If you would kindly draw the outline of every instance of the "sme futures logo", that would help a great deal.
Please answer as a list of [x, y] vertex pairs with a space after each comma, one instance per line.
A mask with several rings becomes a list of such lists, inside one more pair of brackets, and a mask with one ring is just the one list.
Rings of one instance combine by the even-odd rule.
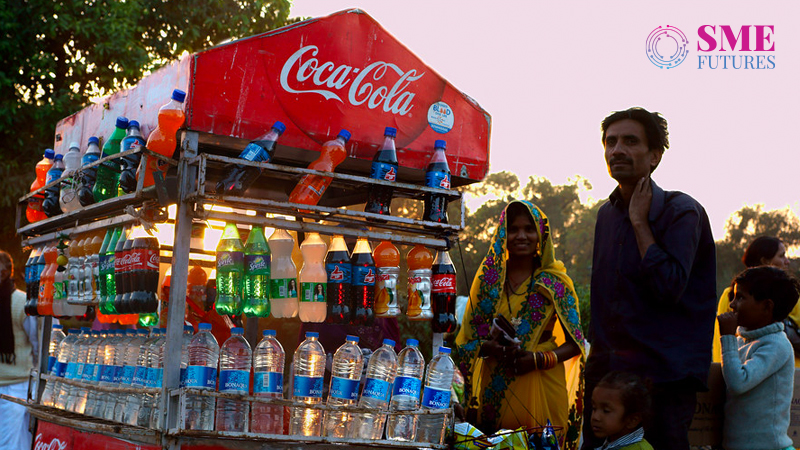
[[673, 69], [681, 65], [689, 56], [691, 47], [698, 52], [696, 69], [707, 70], [735, 70], [764, 69], [768, 70], [776, 68], [775, 42], [775, 25], [742, 25], [737, 28], [730, 25], [701, 25], [697, 30], [696, 47], [682, 30], [674, 26], [666, 25], [655, 28], [648, 36], [646, 42], [646, 54], [650, 62], [661, 69]]

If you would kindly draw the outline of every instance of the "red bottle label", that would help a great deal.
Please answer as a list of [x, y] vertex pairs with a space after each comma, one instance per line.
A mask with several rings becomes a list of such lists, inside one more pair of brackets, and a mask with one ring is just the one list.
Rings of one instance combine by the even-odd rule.
[[443, 274], [441, 275], [433, 275], [432, 280], [432, 293], [449, 293], [456, 294], [456, 278], [455, 274]]

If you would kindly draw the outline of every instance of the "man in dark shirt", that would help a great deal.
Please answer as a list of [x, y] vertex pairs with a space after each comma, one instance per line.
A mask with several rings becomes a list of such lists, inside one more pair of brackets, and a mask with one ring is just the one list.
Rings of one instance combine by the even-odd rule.
[[669, 145], [666, 120], [658, 113], [650, 113], [640, 107], [612, 113], [602, 123], [605, 157], [610, 175], [618, 182], [618, 186], [598, 212], [594, 246], [591, 287], [591, 350], [586, 366], [586, 389], [583, 449], [593, 449], [602, 445], [591, 433], [591, 392], [598, 381], [609, 371], [617, 370], [635, 373], [652, 381], [653, 415], [645, 437], [655, 449], [689, 449], [688, 431], [695, 409], [697, 391], [705, 386], [711, 361], [711, 345], [716, 304], [715, 279], [715, 247], [705, 210], [698, 202], [682, 192], [661, 190], [650, 178]]

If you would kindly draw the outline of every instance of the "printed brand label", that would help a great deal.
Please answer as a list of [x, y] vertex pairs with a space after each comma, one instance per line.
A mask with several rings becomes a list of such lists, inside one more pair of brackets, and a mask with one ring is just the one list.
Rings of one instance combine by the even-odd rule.
[[50, 374], [54, 374], [53, 369], [58, 359], [54, 356], [49, 356], [48, 358], [48, 362], [47, 373]]
[[109, 382], [109, 383], [113, 381], [114, 371], [114, 366], [108, 365], [100, 365], [99, 382]]
[[297, 283], [296, 278], [287, 278], [283, 279], [270, 279], [270, 294], [271, 298], [276, 299], [297, 298]]
[[186, 386], [187, 374], [187, 368], [181, 368], [180, 371], [179, 387], [184, 387]]
[[112, 382], [117, 384], [121, 383], [123, 374], [123, 367], [121, 366], [111, 366], [113, 375], [112, 378]]
[[456, 294], [456, 278], [455, 274], [444, 274], [442, 275], [433, 275], [432, 280], [432, 292], [437, 293], [449, 293]]
[[[101, 163], [101, 167], [105, 167], [106, 168], [114, 173], [118, 174], [121, 173], [120, 167], [118, 163], [117, 163], [113, 160], [108, 160]], [[108, 155], [103, 154], [103, 157], [108, 156]]]
[[159, 250], [157, 249], [150, 248], [146, 250], [146, 266], [147, 270], [154, 271], [159, 271], [160, 257]]
[[258, 275], [270, 275], [270, 259], [264, 255], [245, 255], [245, 271], [247, 274]]
[[438, 171], [432, 171], [426, 173], [426, 186], [434, 188], [450, 189], [451, 184], [450, 182], [451, 176], [449, 173]]
[[78, 371], [78, 364], [73, 362], [69, 362], [66, 366], [65, 374], [65, 378], [74, 380], [79, 378]]
[[88, 364], [84, 363], [83, 368], [81, 372], [81, 380], [85, 382], [89, 382], [92, 381], [94, 374], [94, 364]]
[[242, 152], [239, 156], [242, 160], [243, 159], [254, 162], [269, 162], [271, 158], [267, 151], [257, 144], [253, 143], [249, 143]]
[[247, 394], [249, 393], [249, 371], [241, 370], [221, 370], [220, 375], [219, 392]]
[[158, 388], [162, 387], [163, 379], [163, 368], [147, 368], [147, 377], [145, 382], [145, 386], [151, 388]]
[[373, 162], [371, 170], [370, 178], [381, 180], [390, 181], [396, 181], [397, 173], [397, 165], [380, 162]]
[[254, 393], [283, 394], [283, 374], [275, 372], [256, 372], [254, 378]]
[[325, 302], [326, 300], [327, 287], [326, 283], [312, 282], [303, 282], [301, 285], [301, 290], [302, 294], [299, 301], [308, 302]]
[[323, 384], [323, 377], [314, 377], [294, 376], [293, 391], [293, 395], [296, 397], [303, 397], [322, 398]]
[[129, 264], [130, 270], [135, 271], [144, 271], [146, 267], [147, 254], [147, 250], [143, 248], [136, 248], [131, 251], [130, 255], [131, 259]]
[[81, 159], [81, 166], [87, 165], [97, 161], [99, 158], [100, 160], [100, 155], [96, 153], [86, 153]]
[[351, 379], [336, 377], [331, 377], [331, 384], [329, 393], [329, 397], [354, 401], [358, 399], [358, 389], [360, 380], [356, 379]]
[[134, 384], [134, 374], [137, 368], [133, 366], [127, 366], [127, 365], [122, 368], [122, 372], [120, 380], [120, 384], [129, 385]]
[[412, 377], [397, 376], [394, 382], [393, 391], [393, 396], [403, 395], [412, 397], [419, 399], [422, 381], [419, 379]]
[[429, 107], [427, 114], [427, 119], [430, 126], [435, 132], [442, 134], [449, 132], [453, 128], [454, 122], [454, 116], [452, 108], [446, 102], [436, 102]]
[[[116, 258], [115, 254], [111, 254], [111, 255], [106, 256], [106, 266], [107, 266], [104, 273], [113, 275], [115, 271], [116, 263]], [[101, 270], [103, 270], [102, 265], [101, 266]]]
[[[53, 297], [54, 301], [60, 300], [63, 299], [63, 282], [54, 282], [53, 285]], [[52, 355], [51, 358], [53, 358]]]
[[244, 266], [244, 256], [243, 252], [236, 252], [222, 251], [217, 253], [216, 258], [216, 265], [217, 271], [229, 272], [236, 271], [242, 271]]
[[325, 265], [328, 281], [328, 282], [335, 283], [351, 283], [352, 277], [352, 267], [350, 264], [338, 263], [329, 263]]
[[438, 389], [426, 386], [423, 391], [422, 406], [433, 409], [449, 409], [451, 392], [449, 389], [445, 390]]
[[203, 366], [188, 366], [186, 374], [186, 387], [193, 388], [209, 389], [213, 390], [216, 389], [216, 381], [217, 373], [216, 368]]
[[146, 384], [148, 373], [148, 369], [143, 366], [136, 366], [133, 376], [132, 383], [133, 385], [142, 387]]
[[391, 387], [389, 382], [371, 378], [367, 378], [363, 392], [362, 397], [374, 398], [386, 402], [390, 400]]
[[51, 374], [65, 379], [67, 367], [68, 365], [65, 363], [63, 363], [56, 361], [51, 372]]
[[357, 286], [374, 286], [375, 282], [375, 276], [376, 270], [374, 266], [353, 266], [352, 285]]

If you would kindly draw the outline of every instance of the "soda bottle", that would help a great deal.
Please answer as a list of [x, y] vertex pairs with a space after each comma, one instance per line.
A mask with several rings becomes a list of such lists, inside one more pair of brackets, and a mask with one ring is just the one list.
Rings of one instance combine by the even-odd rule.
[[[419, 405], [422, 383], [425, 367], [424, 357], [418, 347], [418, 341], [414, 339], [407, 339], [405, 348], [398, 355], [398, 368], [397, 375], [394, 381], [390, 408], [390, 412], [407, 411], [415, 411]], [[389, 415], [387, 422], [386, 433], [386, 439], [411, 442], [415, 439], [417, 423], [417, 415]]]
[[[115, 247], [115, 281], [114, 302], [113, 306], [118, 314], [126, 314], [131, 312], [123, 304], [123, 299], [124, 295], [127, 291], [128, 287], [127, 267], [129, 258], [126, 260], [127, 253], [133, 241], [128, 239], [129, 229], [123, 229]], [[128, 249], [124, 248], [128, 243]]]
[[399, 251], [391, 241], [384, 240], [373, 250], [373, 258], [375, 262], [377, 273], [375, 309], [375, 315], [379, 317], [395, 317], [400, 314], [400, 310], [398, 306], [397, 286], [400, 269], [400, 255]]
[[[392, 127], [385, 127], [384, 141], [379, 151], [374, 155], [370, 177], [374, 179], [395, 182], [397, 178], [398, 162], [395, 146], [395, 138], [397, 130]], [[386, 215], [391, 215], [390, 207], [394, 188], [374, 185], [369, 188], [368, 199], [364, 211], [377, 214]]]
[[[206, 295], [206, 286], [208, 277], [204, 269], [198, 265], [194, 265], [189, 271], [187, 281], [187, 301], [191, 302], [200, 311], [205, 311]], [[162, 305], [169, 300], [169, 290], [171, 281], [166, 274], [162, 286]], [[167, 315], [162, 313], [163, 318]]]
[[327, 246], [318, 233], [310, 232], [306, 237], [300, 247], [303, 258], [303, 265], [299, 273], [301, 292], [299, 306], [299, 314], [301, 321], [319, 323], [324, 321], [326, 317], [327, 276], [324, 261], [327, 250]]
[[39, 289], [38, 286], [38, 261], [42, 249], [37, 247], [32, 250], [28, 260], [26, 263], [26, 301], [24, 309], [27, 316], [38, 316], [37, 306]]
[[114, 300], [116, 296], [115, 269], [115, 249], [122, 233], [122, 227], [110, 228], [107, 233], [108, 241], [104, 243], [104, 247], [101, 247], [99, 262], [99, 267], [100, 277], [99, 282], [101, 290], [98, 309], [104, 314], [117, 314], [114, 304]]
[[94, 235], [84, 241], [84, 257], [85, 265], [83, 286], [84, 286], [82, 299], [84, 304], [92, 304], [98, 301], [98, 292], [97, 280], [99, 277], [99, 254], [103, 239], [100, 235]]
[[[158, 289], [160, 257], [159, 252], [159, 244], [157, 238], [146, 234], [143, 232], [134, 238], [131, 246], [130, 281], [130, 300], [132, 312], [141, 313], [156, 313], [158, 309]], [[148, 323], [149, 326], [156, 325], [158, 321], [156, 316], [156, 323]]]
[[359, 403], [359, 407], [374, 411], [372, 412], [357, 414], [349, 437], [367, 439], [378, 439], [382, 437], [393, 383], [396, 375], [398, 362], [394, 349], [395, 341], [385, 338], [382, 346], [373, 353], [369, 359], [366, 375], [366, 380]]
[[269, 247], [265, 238], [262, 226], [254, 225], [251, 230], [245, 245], [243, 293], [243, 311], [249, 317], [268, 317], [270, 313], [270, 302], [269, 297], [271, 256]]
[[355, 246], [351, 260], [352, 270], [352, 289], [354, 310], [352, 324], [365, 325], [372, 324], [374, 320], [374, 294], [376, 274], [376, 270], [369, 243], [366, 237], [359, 237]]
[[[185, 115], [182, 109], [186, 94], [183, 90], [174, 89], [170, 101], [166, 104], [159, 108], [157, 121], [158, 125], [149, 135], [146, 146], [148, 150], [166, 157], [172, 157], [177, 146], [177, 132], [183, 124], [185, 120]], [[154, 184], [153, 175], [155, 171], [165, 172], [165, 167], [155, 158], [149, 156], [144, 176], [143, 187], [147, 187]]]
[[85, 167], [100, 159], [101, 153], [99, 146], [99, 137], [91, 136], [88, 141], [88, 147], [81, 160], [80, 185], [78, 189], [78, 197], [80, 205], [84, 206], [88, 206], [95, 203], [93, 191], [96, 180], [98, 166], [89, 168]]
[[[285, 353], [283, 347], [277, 339], [275, 330], [263, 330], [263, 338], [257, 345], [254, 351], [254, 382], [253, 395], [257, 397], [283, 399], [283, 378], [285, 359]], [[252, 406], [250, 431], [255, 433], [274, 434], [283, 434], [283, 428], [284, 406], [253, 401]]]
[[[219, 393], [230, 393], [248, 395], [250, 387], [250, 375], [252, 360], [252, 353], [250, 345], [243, 336], [243, 329], [235, 326], [231, 331], [231, 337], [224, 342], [220, 350], [219, 366], [220, 370]], [[216, 405], [215, 424], [216, 431], [230, 431], [247, 432], [249, 428], [249, 403], [245, 401], [219, 398]]]
[[[107, 199], [115, 197], [117, 193], [118, 180], [120, 172], [120, 165], [118, 160], [109, 160], [104, 162], [97, 167], [96, 178], [93, 189], [93, 194], [95, 202], [100, 202]], [[112, 156], [120, 153], [121, 141], [127, 135], [126, 131], [129, 123], [127, 118], [123, 117], [118, 117], [115, 124], [115, 128], [103, 146], [102, 151], [102, 157]]]
[[[118, 182], [119, 186], [118, 196], [124, 193], [130, 193], [135, 191], [137, 182], [136, 173], [139, 167], [139, 163], [141, 158], [142, 153], [135, 153], [121, 158], [121, 171]], [[126, 135], [121, 141], [120, 152], [143, 149], [146, 143], [141, 134], [139, 121], [131, 120], [128, 125]]]
[[416, 441], [426, 443], [441, 444], [444, 438], [445, 422], [450, 406], [451, 389], [455, 368], [455, 362], [450, 358], [451, 349], [446, 347], [439, 347], [439, 352], [431, 361], [427, 370], [421, 405], [423, 410], [442, 410], [442, 414], [419, 415], [418, 422]]
[[406, 258], [408, 267], [407, 283], [408, 295], [408, 303], [407, 316], [410, 321], [427, 321], [433, 318], [433, 314], [431, 308], [431, 270], [434, 256], [427, 248], [420, 244], [416, 244], [408, 253]]
[[56, 260], [57, 256], [57, 250], [55, 245], [46, 247], [44, 252], [45, 266], [40, 276], [39, 293], [39, 297], [37, 307], [37, 311], [40, 316], [53, 316], [53, 289], [54, 277], [57, 266]]
[[295, 241], [293, 237], [285, 230], [276, 228], [267, 242], [272, 253], [270, 288], [271, 308], [272, 315], [277, 318], [289, 318], [297, 316], [298, 310], [297, 269], [291, 256]]
[[325, 266], [327, 278], [327, 313], [326, 322], [331, 323], [345, 324], [351, 322], [352, 316], [352, 268], [347, 245], [342, 235], [334, 235], [325, 258]]
[[433, 317], [432, 322], [432, 330], [436, 333], [445, 333], [455, 331], [457, 324], [455, 315], [456, 295], [456, 271], [447, 251], [439, 250], [434, 261], [432, 269], [432, 285], [431, 296]]
[[[320, 156], [307, 167], [310, 169], [321, 171], [333, 172], [337, 166], [345, 160], [347, 156], [347, 152], [345, 146], [351, 135], [347, 130], [342, 129], [335, 139], [327, 141], [323, 144]], [[320, 199], [332, 181], [332, 178], [319, 175], [313, 175], [309, 174], [303, 176], [298, 184], [294, 188], [289, 197], [289, 202], [310, 205], [317, 205]]]
[[244, 249], [235, 223], [227, 223], [216, 250], [217, 290], [215, 309], [221, 315], [237, 315], [242, 313], [242, 277], [244, 270]]
[[[45, 196], [42, 205], [42, 209], [47, 217], [53, 217], [62, 213], [59, 201], [60, 195], [60, 183], [58, 183], [45, 189]], [[63, 160], [63, 155], [58, 154], [54, 158], [54, 163], [48, 171], [46, 176], [46, 180], [45, 184], [48, 185], [61, 178], [65, 168]]]
[[[325, 350], [318, 339], [319, 335], [317, 332], [306, 332], [304, 341], [299, 345], [294, 354], [293, 363], [294, 374], [293, 381], [293, 401], [313, 405], [322, 403], [323, 382], [326, 362]], [[322, 411], [317, 409], [293, 407], [291, 412], [289, 434], [307, 436], [320, 436], [322, 429]]]
[[[363, 368], [363, 357], [362, 352], [358, 345], [359, 337], [348, 335], [345, 342], [338, 348], [333, 357], [327, 406], [343, 409], [347, 407], [356, 405], [358, 398], [358, 390]], [[348, 437], [348, 429], [351, 424], [351, 414], [344, 410], [328, 410], [324, 417], [324, 435], [330, 437], [344, 438]]]
[[[213, 391], [216, 387], [217, 367], [220, 349], [216, 339], [211, 332], [212, 327], [210, 323], [199, 323], [197, 332], [188, 345], [188, 361], [186, 381], [186, 387]], [[184, 422], [184, 428], [191, 430], [202, 430], [209, 431], [214, 429], [215, 397], [187, 394]]]
[[[446, 189], [450, 189], [451, 183], [451, 175], [445, 153], [446, 145], [446, 141], [442, 140], [436, 140], [434, 145], [435, 149], [427, 168], [426, 175], [426, 186], [433, 188]], [[427, 193], [425, 197], [424, 206], [423, 220], [440, 223], [448, 223], [447, 216], [447, 199], [445, 195]]]
[[56, 271], [54, 275], [53, 290], [53, 315], [58, 318], [67, 317], [66, 310], [67, 306], [65, 292], [66, 267], [59, 264], [57, 264]]
[[66, 213], [79, 209], [81, 205], [78, 198], [78, 194], [79, 178], [78, 173], [81, 163], [81, 154], [78, 142], [73, 142], [63, 159], [65, 168], [63, 173], [64, 179], [61, 184], [60, 188], [59, 203], [61, 210]]
[[[219, 195], [229, 195], [242, 196], [244, 193], [260, 175], [261, 169], [257, 167], [231, 164], [226, 167], [224, 177], [216, 184], [216, 193]], [[249, 143], [239, 156], [240, 159], [252, 162], [270, 162], [273, 156], [277, 140], [285, 130], [285, 125], [280, 122], [275, 122], [270, 131], [257, 139]]]
[[[56, 153], [51, 149], [46, 149], [43, 158], [35, 166], [36, 177], [30, 188], [31, 193], [45, 186], [47, 177], [47, 173], [53, 165], [53, 159]], [[26, 217], [29, 223], [33, 223], [48, 218], [43, 210], [44, 192], [39, 192], [27, 200]]]

